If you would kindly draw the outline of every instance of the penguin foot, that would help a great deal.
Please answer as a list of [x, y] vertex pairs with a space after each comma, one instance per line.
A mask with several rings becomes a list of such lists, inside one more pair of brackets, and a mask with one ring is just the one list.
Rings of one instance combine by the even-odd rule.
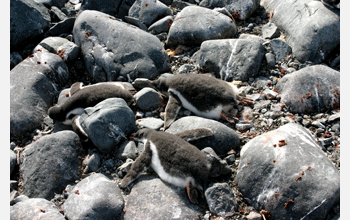
[[190, 180], [186, 187], [187, 195], [191, 203], [195, 204], [199, 204], [198, 197], [199, 199], [199, 194], [198, 189], [194, 186], [193, 185], [191, 181]]
[[226, 120], [230, 123], [235, 123], [239, 121], [239, 120], [238, 118], [234, 116], [234, 114], [227, 112], [222, 111], [220, 115]]

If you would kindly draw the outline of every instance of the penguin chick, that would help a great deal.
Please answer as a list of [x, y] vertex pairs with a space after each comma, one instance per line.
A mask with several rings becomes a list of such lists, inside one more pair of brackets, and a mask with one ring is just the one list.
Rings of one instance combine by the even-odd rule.
[[175, 119], [181, 107], [182, 106], [191, 111], [198, 116], [217, 120], [223, 117], [230, 122], [228, 111], [238, 104], [237, 100], [238, 96], [238, 90], [236, 86], [220, 79], [203, 74], [179, 74], [181, 75], [176, 75], [168, 79], [160, 79], [152, 81], [152, 83], [158, 90], [167, 90], [169, 96], [169, 100], [165, 110], [165, 118], [164, 129], [168, 128]]
[[72, 85], [69, 96], [70, 96], [62, 105], [58, 106], [58, 105], [51, 107], [48, 111], [49, 117], [57, 121], [61, 121], [65, 124], [70, 125], [72, 122], [72, 118], [76, 115], [81, 115], [86, 107], [91, 107], [108, 98], [118, 97], [123, 99], [127, 102], [129, 106], [133, 103], [134, 99], [129, 90], [125, 89], [119, 84], [111, 82], [99, 83], [82, 87], [83, 83], [77, 82]]
[[[176, 135], [160, 131], [144, 128], [136, 132], [134, 136], [136, 141], [137, 140], [145, 142], [145, 148], [141, 155], [136, 160], [129, 171], [123, 179], [121, 185], [122, 189], [126, 187], [141, 175], [142, 172], [151, 166], [162, 180], [169, 183], [182, 188], [186, 188], [189, 198], [192, 203], [198, 203], [197, 198], [190, 196], [195, 194], [193, 188], [202, 184], [208, 179], [211, 166], [210, 162], [204, 153], [197, 148]], [[193, 134], [203, 134], [203, 132], [196, 132]], [[206, 131], [207, 135], [212, 135], [212, 133]]]

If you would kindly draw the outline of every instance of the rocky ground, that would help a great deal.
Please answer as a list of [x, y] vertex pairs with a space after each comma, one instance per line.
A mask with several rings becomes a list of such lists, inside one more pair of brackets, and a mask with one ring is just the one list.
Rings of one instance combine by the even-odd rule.
[[[339, 21], [340, 5], [335, 1], [318, 1], [304, 0], [299, 4], [292, 1], [248, 1], [240, 3], [200, 0], [185, 2], [174, 0], [103, 1], [38, 1], [22, 1], [11, 1], [11, 150], [11, 185], [10, 189], [11, 219], [25, 219], [47, 215], [54, 219], [302, 219], [339, 219], [340, 211], [340, 54]], [[118, 186], [133, 162], [145, 146], [121, 136], [119, 130], [129, 135], [138, 127], [149, 127], [158, 131], [163, 125], [166, 98], [162, 103], [158, 92], [149, 88], [133, 88], [132, 84], [137, 77], [153, 79], [187, 73], [191, 74], [210, 73], [237, 86], [241, 97], [252, 101], [239, 104], [234, 114], [240, 119], [235, 124], [222, 119], [218, 121], [196, 117], [191, 111], [181, 108], [177, 119], [165, 132], [175, 133], [192, 128], [207, 127], [214, 131], [216, 138], [192, 143], [212, 158], [218, 169], [217, 176], [212, 176], [203, 194], [203, 200], [198, 206], [190, 203], [184, 191], [161, 181], [150, 168], [132, 187], [120, 190]], [[66, 94], [73, 82], [82, 82], [86, 85], [106, 81], [121, 81], [124, 87], [133, 91], [137, 105], [130, 108], [120, 100], [103, 103], [108, 111], [102, 114], [97, 105], [86, 116], [86, 125], [95, 123], [92, 114], [108, 126], [108, 132], [92, 125], [87, 131], [91, 141], [84, 142], [67, 126], [48, 117], [48, 108], [67, 99]], [[121, 114], [133, 116], [120, 118], [114, 116]], [[36, 24], [30, 23], [31, 15], [35, 18]], [[294, 17], [292, 7], [300, 14]], [[23, 10], [33, 10], [24, 16]]]

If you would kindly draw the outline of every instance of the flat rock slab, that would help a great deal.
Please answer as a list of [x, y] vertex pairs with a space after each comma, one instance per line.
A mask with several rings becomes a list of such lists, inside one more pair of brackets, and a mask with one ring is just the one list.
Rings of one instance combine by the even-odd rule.
[[199, 128], [208, 128], [212, 130], [214, 134], [213, 136], [204, 138], [197, 140], [191, 141], [191, 143], [198, 148], [201, 149], [208, 147], [212, 148], [216, 154], [220, 155], [224, 155], [232, 149], [237, 149], [240, 145], [240, 140], [238, 136], [234, 130], [219, 122], [214, 120], [208, 119], [203, 118], [195, 116], [188, 116], [179, 119], [172, 123], [166, 131], [167, 132], [174, 134], [182, 132], [186, 130], [194, 129]]
[[33, 143], [27, 146], [20, 156], [21, 160], [20, 167], [20, 176], [23, 181], [23, 194], [31, 198], [33, 197], [44, 198], [49, 200], [53, 198], [55, 193], [62, 193], [62, 192], [68, 184], [74, 183], [75, 180], [79, 179], [80, 174], [79, 173], [80, 163], [78, 157], [80, 151], [82, 147], [78, 135], [71, 131], [63, 131], [45, 136], [39, 139]]
[[16, 205], [10, 206], [10, 219], [13, 220], [18, 220], [39, 219], [46, 219], [65, 220], [64, 216], [59, 212], [60, 209], [52, 202], [45, 199], [39, 198], [33, 198], [14, 204]]
[[240, 152], [241, 158], [237, 175], [235, 181], [243, 195], [250, 199], [252, 205], [257, 209], [263, 209], [270, 212], [272, 219], [324, 219], [326, 215], [332, 208], [336, 204], [340, 202], [340, 173], [322, 150], [308, 130], [301, 126], [293, 123], [290, 123], [277, 129], [266, 133], [254, 138], [245, 145]]
[[49, 53], [36, 53], [31, 57], [27, 58], [11, 70], [10, 75], [10, 133], [12, 138], [28, 134], [40, 127], [47, 113], [48, 108], [52, 105], [53, 98], [55, 97], [57, 90], [57, 84], [60, 85], [67, 83], [69, 75], [67, 66], [63, 60], [57, 55]]
[[85, 178], [76, 185], [72, 190], [68, 192], [68, 197], [64, 204], [63, 203], [63, 208], [65, 215], [68, 219], [80, 219], [84, 220], [93, 219], [98, 220], [111, 219], [115, 219], [123, 211], [124, 205], [124, 200], [120, 190], [117, 184], [106, 177], [103, 174], [97, 173]]
[[328, 110], [339, 109], [340, 105], [340, 72], [323, 65], [314, 65], [286, 75], [277, 83], [276, 87], [281, 95], [281, 102], [285, 103], [291, 112], [304, 114], [324, 112]]
[[123, 140], [127, 139], [128, 135], [134, 130], [135, 126], [135, 116], [133, 112], [122, 98], [109, 98], [97, 104], [96, 106], [87, 108], [85, 109], [83, 114], [80, 116], [79, 121], [82, 128], [96, 147], [102, 152], [106, 153], [116, 148]]
[[169, 68], [169, 56], [165, 51], [161, 43], [157, 37], [131, 25], [118, 20], [112, 16], [96, 11], [84, 10], [76, 19], [73, 30], [73, 34], [75, 42], [81, 49], [86, 67], [88, 72], [94, 81], [98, 82], [113, 81], [126, 81], [137, 78], [154, 78]]
[[124, 220], [136, 220], [177, 219], [196, 219], [198, 214], [202, 214], [203, 213], [199, 206], [192, 204], [189, 200], [186, 194], [186, 190], [163, 182], [156, 175], [142, 175], [137, 180], [131, 190], [131, 192], [126, 199], [126, 210], [124, 216]]
[[321, 63], [331, 52], [335, 48], [340, 44], [340, 18], [339, 13], [336, 13], [328, 9], [321, 1], [305, 0], [296, 1], [294, 0], [262, 0], [261, 5], [271, 14], [273, 13], [271, 20], [276, 26], [280, 28], [285, 35], [287, 42], [292, 48], [293, 53], [299, 62], [311, 61], [314, 63]]
[[191, 59], [199, 66], [199, 68], [205, 72], [214, 72], [217, 78], [228, 81], [238, 80], [239, 81], [248, 81], [249, 78], [257, 74], [264, 56], [265, 50], [259, 40], [251, 39], [226, 39], [224, 40], [209, 40], [202, 43], [199, 51], [194, 54]]
[[169, 47], [174, 47], [178, 45], [200, 45], [204, 41], [213, 39], [217, 39], [230, 38], [234, 36], [237, 30], [234, 20], [227, 16], [219, 12], [215, 11], [205, 8], [197, 6], [188, 6], [179, 13], [176, 16], [173, 23], [170, 28], [166, 45]]

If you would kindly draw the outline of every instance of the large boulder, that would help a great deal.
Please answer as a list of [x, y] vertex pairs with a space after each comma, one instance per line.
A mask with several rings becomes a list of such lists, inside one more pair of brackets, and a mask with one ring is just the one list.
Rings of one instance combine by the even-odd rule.
[[126, 200], [126, 210], [124, 216], [124, 220], [137, 220], [170, 219], [196, 219], [198, 214], [202, 214], [200, 207], [191, 203], [188, 198], [185, 189], [179, 188], [169, 184], [165, 183], [160, 179], [154, 175], [143, 175], [136, 180], [135, 184], [132, 188], [130, 193]]
[[286, 75], [277, 83], [276, 87], [281, 95], [281, 102], [285, 103], [290, 112], [297, 113], [306, 114], [324, 112], [328, 110], [336, 109], [340, 109], [340, 74], [339, 72], [324, 65], [314, 65]]
[[248, 81], [249, 78], [257, 74], [265, 54], [265, 50], [259, 40], [251, 39], [226, 39], [222, 40], [212, 40], [204, 41], [201, 45], [200, 50], [195, 53], [192, 57], [193, 62], [197, 64], [202, 71], [207, 72], [211, 72], [215, 73], [216, 77], [228, 81], [236, 80], [241, 81]]
[[39, 36], [44, 34], [45, 31], [49, 29], [50, 21], [51, 21], [49, 11], [44, 5], [36, 3], [35, 1], [29, 0], [11, 0], [10, 3], [10, 45], [11, 49], [19, 48], [21, 46], [29, 40], [31, 40]]
[[177, 14], [175, 18], [173, 23], [170, 28], [166, 45], [169, 47], [175, 47], [180, 44], [183, 45], [200, 45], [204, 41], [212, 39], [217, 39], [230, 38], [234, 36], [237, 30], [234, 20], [227, 16], [219, 12], [202, 7], [196, 6], [189, 6], [184, 8], [181, 12]]
[[108, 219], [114, 219], [123, 211], [124, 205], [124, 200], [120, 190], [117, 184], [110, 180], [102, 174], [97, 173], [85, 178], [81, 181], [73, 188], [68, 192], [68, 197], [64, 204], [63, 203], [63, 208], [65, 215], [68, 219], [94, 219], [99, 220]]
[[35, 53], [33, 56], [26, 59], [11, 70], [10, 75], [10, 130], [11, 138], [17, 138], [27, 134], [40, 127], [43, 120], [47, 114], [47, 110], [51, 106], [59, 85], [63, 85], [67, 83], [69, 76], [67, 65], [65, 63], [58, 55], [42, 52], [44, 53]]
[[273, 219], [324, 219], [326, 215], [340, 200], [340, 173], [322, 150], [308, 130], [301, 126], [293, 123], [290, 123], [279, 128], [256, 137], [247, 143], [242, 149], [240, 153], [241, 157], [235, 181], [243, 195], [248, 198], [252, 206], [258, 209], [262, 209], [269, 212]]
[[234, 130], [221, 123], [217, 121], [196, 116], [188, 116], [179, 119], [172, 123], [166, 131], [173, 134], [179, 133], [187, 130], [199, 128], [208, 128], [212, 130], [214, 134], [213, 136], [207, 137], [197, 140], [190, 141], [191, 143], [198, 148], [201, 149], [208, 147], [212, 148], [218, 156], [225, 155], [229, 151], [233, 149], [237, 149], [240, 145], [240, 140], [238, 136]]
[[109, 15], [96, 11], [85, 10], [77, 17], [74, 25], [73, 32], [75, 42], [81, 49], [87, 70], [93, 80], [97, 82], [110, 81], [127, 81], [129, 78], [134, 79], [138, 77], [147, 78], [154, 78], [169, 67], [169, 58], [158, 38], [140, 29], [116, 19]]
[[115, 16], [118, 12], [119, 7], [122, 1], [123, 0], [102, 0], [104, 1], [96, 0], [82, 0], [81, 5], [81, 10], [94, 10], [102, 12], [110, 15]]
[[75, 180], [79, 179], [80, 162], [78, 156], [82, 147], [78, 135], [71, 131], [63, 131], [45, 136], [39, 139], [25, 148], [20, 157], [20, 176], [23, 181], [23, 194], [31, 198], [37, 197], [38, 198], [44, 198], [49, 200], [53, 198], [55, 193], [62, 193], [62, 192], [68, 184], [74, 183]]
[[287, 42], [291, 47], [296, 59], [302, 62], [311, 61], [315, 63], [319, 63], [325, 59], [331, 52], [335, 48], [340, 44], [340, 20], [339, 11], [331, 10], [320, 1], [308, 0], [301, 0], [297, 1], [293, 0], [262, 0], [261, 3], [271, 15], [271, 21], [277, 25], [282, 31], [285, 34]]

